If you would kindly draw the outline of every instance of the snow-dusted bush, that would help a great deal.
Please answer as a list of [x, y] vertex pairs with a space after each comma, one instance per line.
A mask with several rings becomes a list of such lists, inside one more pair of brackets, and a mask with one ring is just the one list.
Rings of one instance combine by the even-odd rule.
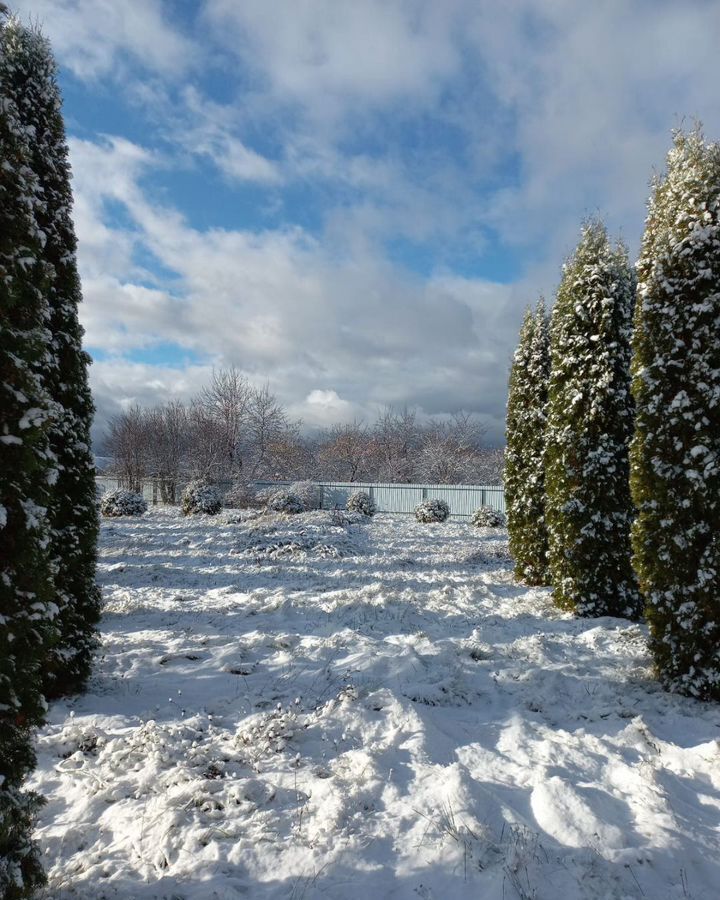
[[351, 494], [346, 504], [346, 509], [351, 512], [356, 512], [370, 517], [374, 515], [376, 511], [376, 505], [373, 499], [368, 493], [361, 491], [357, 491]]
[[294, 483], [289, 488], [289, 492], [299, 498], [306, 510], [316, 510], [321, 508], [322, 495], [320, 486], [311, 481], [308, 480]]
[[273, 486], [269, 486], [256, 491], [256, 504], [259, 508], [266, 507], [273, 496], [279, 488]]
[[266, 505], [268, 509], [276, 512], [288, 514], [295, 514], [302, 513], [305, 509], [303, 502], [296, 495], [285, 489], [281, 489], [274, 492], [269, 498]]
[[506, 516], [500, 511], [488, 506], [481, 506], [474, 513], [471, 520], [471, 525], [478, 527], [498, 528], [506, 526]]
[[223, 501], [225, 507], [237, 509], [251, 509], [256, 507], [261, 504], [258, 498], [258, 493], [252, 484], [241, 482], [235, 482], [224, 496]]
[[415, 507], [415, 516], [417, 520], [422, 523], [428, 523], [443, 522], [447, 520], [450, 514], [450, 509], [447, 503], [440, 499], [433, 498], [424, 500]]
[[192, 481], [186, 487], [182, 499], [182, 511], [184, 515], [201, 514], [214, 515], [220, 512], [222, 505], [222, 500], [216, 488], [204, 481]]
[[102, 515], [107, 517], [130, 516], [139, 516], [144, 514], [147, 510], [147, 503], [141, 494], [125, 489], [117, 489], [106, 493], [102, 497], [100, 503], [100, 508]]

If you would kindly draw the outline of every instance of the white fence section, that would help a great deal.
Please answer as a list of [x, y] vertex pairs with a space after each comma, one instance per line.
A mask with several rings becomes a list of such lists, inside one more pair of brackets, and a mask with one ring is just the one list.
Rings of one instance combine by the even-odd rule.
[[[349, 497], [354, 491], [365, 491], [374, 499], [378, 512], [412, 514], [418, 503], [425, 499], [435, 498], [444, 500], [451, 509], [451, 518], [463, 520], [469, 519], [477, 508], [486, 505], [505, 513], [504, 488], [499, 485], [446, 485], [387, 483], [363, 483], [317, 482], [322, 495], [322, 509], [344, 508]], [[149, 504], [162, 504], [162, 494], [158, 479], [148, 479], [143, 482], [143, 495]], [[97, 476], [98, 490], [102, 493], [120, 486], [118, 479], [110, 476]], [[275, 482], [263, 481], [254, 483], [257, 489], [288, 486], [291, 482]], [[218, 486], [222, 492], [229, 490], [231, 484], [222, 482]], [[179, 502], [184, 485], [179, 484], [175, 496]]]

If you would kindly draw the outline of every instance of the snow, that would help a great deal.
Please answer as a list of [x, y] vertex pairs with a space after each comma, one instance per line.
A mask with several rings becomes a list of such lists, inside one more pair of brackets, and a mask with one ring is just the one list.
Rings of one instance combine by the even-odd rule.
[[49, 799], [37, 827], [53, 898], [210, 900], [214, 898], [348, 898], [534, 900], [717, 898], [720, 878], [720, 708], [661, 691], [652, 676], [644, 626], [613, 618], [575, 619], [554, 609], [547, 589], [526, 589], [513, 582], [505, 531], [458, 524], [422, 525], [407, 517], [383, 515], [348, 522], [321, 511], [289, 517], [227, 512], [215, 517], [181, 517], [176, 510], [152, 509], [145, 517], [103, 522], [99, 573], [104, 593], [103, 643], [87, 694], [53, 704], [38, 740], [39, 765], [31, 783]]

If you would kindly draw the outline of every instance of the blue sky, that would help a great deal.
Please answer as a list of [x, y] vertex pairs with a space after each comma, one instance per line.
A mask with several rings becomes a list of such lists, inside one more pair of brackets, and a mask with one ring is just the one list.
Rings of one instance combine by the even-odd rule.
[[508, 364], [524, 307], [542, 293], [551, 298], [584, 216], [597, 213], [637, 251], [651, 172], [662, 167], [672, 128], [699, 117], [709, 138], [720, 138], [719, 60], [716, 44], [720, 13], [715, 1], [611, 0], [590, 4], [569, 0], [513, 0], [284, 0], [21, 0], [18, 12], [41, 22], [57, 54], [75, 179], [76, 217], [85, 300], [82, 311], [98, 413], [98, 434], [109, 416], [131, 403], [149, 404], [194, 393], [215, 366], [233, 363], [257, 383], [268, 382], [294, 415], [313, 425], [374, 415], [384, 404], [415, 404], [429, 416], [471, 409], [487, 420], [491, 442], [501, 442]]

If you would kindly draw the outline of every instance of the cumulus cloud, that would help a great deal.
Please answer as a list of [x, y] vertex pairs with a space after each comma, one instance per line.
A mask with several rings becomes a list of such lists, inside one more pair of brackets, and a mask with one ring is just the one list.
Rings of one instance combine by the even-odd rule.
[[[651, 169], [662, 165], [671, 127], [684, 115], [701, 117], [712, 137], [720, 136], [720, 114], [715, 97], [720, 61], [714, 44], [714, 7], [703, 0], [581, 4], [568, 0], [498, 4], [492, 0], [372, 0], [362, 3], [308, 0], [290, 5], [272, 0], [208, 0], [181, 17], [170, 2], [22, 1], [45, 21], [60, 58], [79, 78], [109, 80], [128, 72], [128, 94], [144, 111], [149, 128], [144, 138], [89, 136], [71, 141], [85, 301], [83, 314], [90, 344], [114, 357], [93, 375], [99, 406], [110, 409], [120, 398], [162, 396], [176, 384], [192, 385], [206, 367], [189, 365], [175, 369], [128, 363], [126, 377], [118, 357], [170, 342], [211, 365], [232, 362], [257, 381], [267, 380], [294, 412], [313, 424], [374, 414], [383, 404], [418, 404], [431, 416], [464, 408], [486, 416], [493, 441], [501, 440], [507, 371], [523, 308], [542, 291], [551, 299], [563, 258], [576, 243], [581, 217], [598, 211], [637, 248]], [[150, 189], [152, 174], [180, 167], [192, 178], [188, 160], [221, 171], [228, 189], [256, 191], [215, 198], [225, 228], [200, 225], [173, 195]], [[244, 207], [234, 226], [227, 210], [248, 199], [273, 211], [271, 229]]]
[[441, 4], [425, 0], [413, 3], [372, 0], [356, 3], [315, 0], [294, 4], [291, 10], [280, 0], [246, 0], [242, 4], [230, 0], [207, 0], [206, 17], [234, 50], [258, 72], [262, 74], [278, 97], [299, 102], [319, 118], [348, 113], [348, 104], [382, 105], [388, 102], [413, 100], [424, 105], [432, 102], [443, 81], [456, 72], [460, 64], [460, 55], [455, 33], [456, 17], [447, 13], [459, 5], [452, 1]]
[[[132, 281], [132, 266], [125, 281], [96, 274], [96, 247], [80, 243], [80, 260], [85, 279], [84, 321], [90, 345], [114, 354], [172, 341], [219, 363], [236, 364], [253, 379], [269, 377], [283, 400], [312, 424], [327, 424], [331, 413], [344, 421], [361, 414], [372, 415], [384, 404], [420, 404], [438, 413], [437, 381], [445, 385], [442, 401], [453, 408], [486, 409], [503, 403], [504, 359], [495, 367], [498, 345], [506, 349], [508, 333], [500, 334], [505, 306], [515, 302], [514, 292], [501, 285], [444, 276], [425, 281], [370, 255], [339, 259], [319, 241], [297, 227], [283, 231], [196, 230], [175, 211], [151, 203], [138, 183], [149, 156], [115, 141], [90, 148], [84, 143], [74, 145], [84, 157], [85, 175], [79, 185], [81, 206], [90, 207], [81, 192], [89, 190], [98, 216], [106, 198], [122, 204], [131, 224], [108, 230], [109, 242], [115, 230], [146, 247], [182, 288], [177, 295]], [[479, 370], [488, 365], [492, 372], [487, 391], [467, 390], [468, 385], [479, 385]], [[131, 397], [136, 395], [138, 378], [152, 376], [151, 366], [133, 370]], [[109, 165], [118, 177], [104, 180]]]
[[193, 365], [176, 367], [132, 363], [122, 359], [115, 359], [106, 361], [95, 361], [90, 369], [90, 383], [96, 405], [96, 414], [93, 430], [93, 441], [100, 448], [109, 422], [112, 417], [135, 405], [150, 407], [172, 400], [187, 401], [208, 382], [212, 374], [212, 366]]
[[182, 92], [183, 110], [177, 121], [174, 131], [175, 138], [191, 153], [210, 159], [229, 180], [269, 183], [276, 183], [281, 180], [281, 173], [277, 164], [248, 147], [237, 134], [242, 125], [242, 117], [235, 106], [215, 103], [191, 85]]
[[126, 57], [130, 58], [135, 66], [164, 75], [176, 76], [186, 71], [198, 58], [195, 45], [172, 25], [172, 3], [164, 3], [158, 0], [94, 0], [17, 0], [13, 5], [19, 14], [38, 20], [64, 63], [80, 79], [95, 79], [108, 74], [127, 73]]

